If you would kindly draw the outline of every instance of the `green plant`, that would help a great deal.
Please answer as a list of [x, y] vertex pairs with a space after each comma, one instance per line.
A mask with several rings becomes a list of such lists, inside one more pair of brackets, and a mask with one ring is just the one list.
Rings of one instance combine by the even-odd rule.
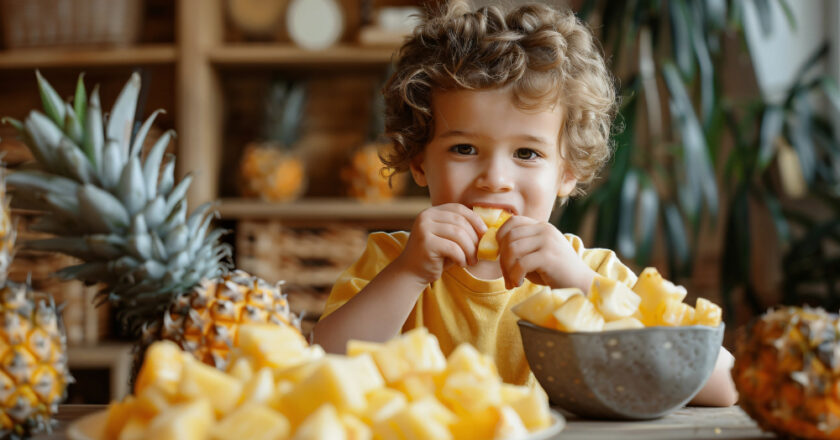
[[[720, 0], [656, 0], [614, 1], [586, 0], [578, 12], [583, 19], [601, 18], [595, 27], [621, 88], [615, 155], [603, 181], [587, 197], [570, 201], [557, 222], [562, 231], [579, 231], [586, 217], [594, 217], [594, 245], [612, 248], [642, 267], [650, 263], [658, 230], [663, 230], [665, 256], [671, 278], [687, 277], [696, 260], [701, 228], [706, 224], [724, 229], [725, 242], [721, 254], [721, 286], [725, 308], [731, 318], [735, 293], [740, 291], [755, 313], [767, 307], [757, 295], [750, 274], [750, 242], [759, 238], [749, 228], [749, 218], [758, 208], [771, 214], [781, 242], [790, 249], [788, 259], [814, 248], [813, 242], [822, 239], [812, 231], [807, 245], [796, 246], [790, 223], [815, 224], [821, 222], [813, 214], [784, 208], [785, 195], [778, 176], [778, 166], [799, 175], [810, 194], [821, 193], [836, 206], [840, 176], [840, 146], [828, 122], [817, 112], [811, 98], [816, 94], [827, 97], [830, 104], [840, 110], [840, 95], [833, 78], [813, 75], [813, 67], [827, 52], [823, 48], [805, 63], [782, 103], [767, 102], [759, 95], [742, 101], [725, 96], [722, 85], [725, 51], [734, 49], [724, 43], [727, 35], [736, 34], [741, 44], [734, 50], [747, 51], [743, 23], [745, 2]], [[788, 1], [753, 0], [764, 32], [772, 32], [771, 8], [783, 8], [790, 26], [796, 26]], [[837, 219], [823, 227], [835, 241], [840, 235]], [[795, 302], [789, 294], [784, 300]]]

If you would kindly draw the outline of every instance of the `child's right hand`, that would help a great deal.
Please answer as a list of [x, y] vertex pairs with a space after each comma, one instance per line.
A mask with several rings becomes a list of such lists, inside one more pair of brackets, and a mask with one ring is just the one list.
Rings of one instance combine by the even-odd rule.
[[395, 262], [412, 275], [422, 284], [429, 284], [440, 278], [444, 270], [453, 264], [465, 267], [475, 264], [477, 260], [477, 247], [480, 236], [488, 229], [479, 216], [466, 206], [456, 203], [448, 203], [429, 208], [421, 212], [414, 221], [409, 238], [402, 253]]

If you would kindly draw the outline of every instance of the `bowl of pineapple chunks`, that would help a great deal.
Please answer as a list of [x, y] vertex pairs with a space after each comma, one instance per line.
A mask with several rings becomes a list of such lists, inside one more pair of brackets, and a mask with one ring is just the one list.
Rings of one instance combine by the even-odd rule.
[[703, 298], [698, 298], [694, 307], [684, 302], [686, 289], [668, 282], [653, 268], [646, 268], [632, 289], [621, 282], [598, 276], [594, 280], [588, 296], [578, 289], [546, 289], [515, 306], [512, 311], [520, 317], [519, 327], [527, 359], [534, 374], [553, 404], [582, 417], [604, 419], [643, 420], [661, 417], [689, 402], [702, 387], [711, 374], [719, 354], [724, 332], [720, 307]]

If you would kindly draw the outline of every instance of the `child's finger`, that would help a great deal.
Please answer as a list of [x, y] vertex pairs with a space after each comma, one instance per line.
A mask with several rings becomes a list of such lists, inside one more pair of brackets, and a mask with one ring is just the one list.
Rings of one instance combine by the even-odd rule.
[[471, 227], [480, 235], [487, 231], [487, 227], [478, 215], [471, 209], [459, 203], [451, 203], [449, 204], [439, 205], [458, 214], [467, 220]]

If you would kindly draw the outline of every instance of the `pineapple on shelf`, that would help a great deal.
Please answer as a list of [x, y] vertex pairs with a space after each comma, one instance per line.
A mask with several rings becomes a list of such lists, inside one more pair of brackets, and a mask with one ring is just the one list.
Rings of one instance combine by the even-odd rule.
[[772, 431], [782, 437], [820, 439], [840, 439], [840, 405], [838, 393], [840, 389], [840, 345], [840, 319], [837, 314], [828, 313], [821, 309], [793, 307], [784, 307], [769, 311], [738, 330], [734, 353], [735, 361], [731, 374], [739, 394], [739, 404], [763, 429]]
[[44, 212], [31, 229], [55, 235], [51, 238], [28, 241], [24, 246], [31, 249], [60, 252], [78, 258], [83, 263], [61, 269], [58, 275], [91, 283], [105, 283], [100, 299], [111, 303], [120, 318], [134, 334], [142, 332], [144, 342], [168, 338], [203, 361], [223, 369], [232, 346], [236, 345], [239, 324], [250, 322], [297, 326], [298, 322], [280, 288], [240, 271], [228, 271], [229, 246], [219, 241], [225, 231], [211, 228], [211, 203], [206, 203], [187, 216], [186, 193], [192, 177], [188, 176], [176, 184], [174, 157], [164, 161], [164, 152], [174, 133], [167, 130], [142, 158], [142, 145], [158, 112], [153, 113], [137, 130], [133, 130], [140, 83], [140, 75], [133, 74], [119, 95], [106, 120], [103, 116], [97, 87], [88, 95], [80, 76], [72, 105], [64, 101], [38, 72], [36, 76], [45, 111], [32, 110], [23, 121], [5, 119], [17, 128], [37, 163], [9, 175], [8, 182], [14, 193], [14, 203]]
[[369, 143], [352, 153], [349, 163], [341, 171], [341, 179], [347, 186], [347, 194], [355, 199], [365, 202], [382, 202], [390, 200], [402, 193], [405, 187], [407, 174], [390, 174], [383, 172], [385, 165], [380, 156], [381, 151], [390, 147], [389, 144]]
[[0, 163], [0, 410], [0, 438], [23, 438], [35, 433], [51, 430], [54, 423], [52, 417], [57, 412], [59, 403], [65, 397], [67, 384], [72, 381], [67, 364], [66, 351], [66, 339], [59, 312], [51, 296], [31, 290], [30, 286], [9, 281], [6, 276], [13, 257], [15, 233], [5, 189], [4, 172]]
[[280, 202], [296, 199], [303, 193], [306, 185], [306, 172], [303, 160], [290, 152], [298, 133], [306, 95], [304, 86], [300, 83], [287, 84], [283, 82], [274, 83], [266, 99], [264, 129], [264, 140], [249, 143], [244, 150], [239, 166], [240, 182], [242, 195], [248, 197], [259, 197], [267, 201]]

